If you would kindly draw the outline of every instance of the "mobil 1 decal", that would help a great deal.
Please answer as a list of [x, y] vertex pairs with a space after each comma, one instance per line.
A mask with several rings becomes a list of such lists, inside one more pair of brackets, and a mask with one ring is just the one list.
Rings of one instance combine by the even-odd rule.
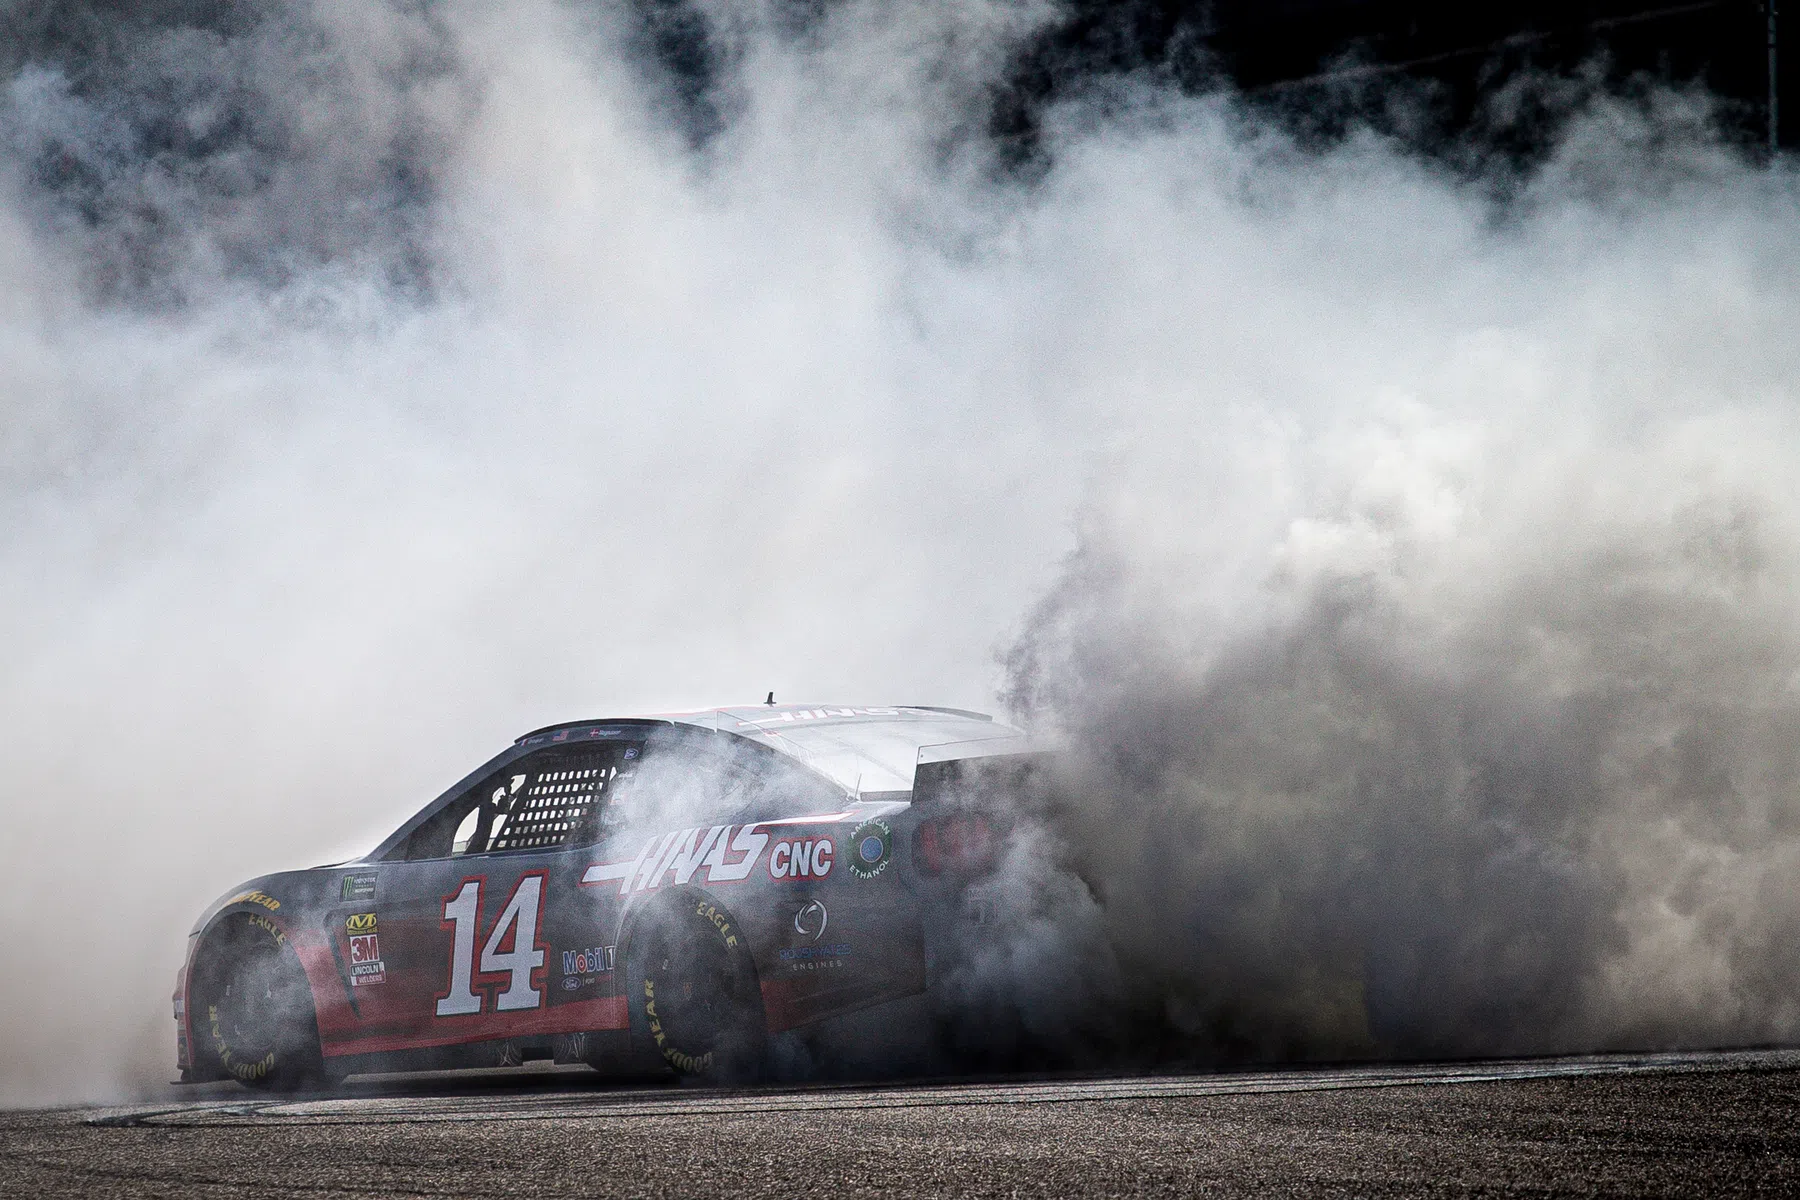
[[616, 945], [605, 945], [561, 952], [562, 988], [566, 991], [576, 991], [601, 981], [601, 977], [614, 972], [616, 961]]
[[881, 874], [888, 866], [892, 856], [892, 833], [890, 827], [878, 820], [868, 820], [857, 826], [852, 832], [847, 844], [847, 858], [849, 870], [858, 878], [871, 879]]

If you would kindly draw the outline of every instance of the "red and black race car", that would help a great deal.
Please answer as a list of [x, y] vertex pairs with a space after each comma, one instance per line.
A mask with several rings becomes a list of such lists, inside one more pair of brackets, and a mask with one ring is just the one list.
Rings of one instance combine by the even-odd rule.
[[1020, 731], [973, 712], [925, 707], [763, 707], [558, 725], [528, 734], [424, 808], [363, 859], [249, 880], [210, 907], [194, 926], [174, 999], [183, 1080], [233, 1079], [270, 1089], [311, 1086], [357, 1072], [512, 1065], [539, 1057], [621, 1071], [670, 1070], [681, 1075], [744, 1076], [763, 1070], [772, 1036], [926, 991], [939, 958], [938, 947], [967, 910], [966, 885], [993, 865], [999, 832], [970, 800], [971, 782], [1026, 769], [1036, 755]]

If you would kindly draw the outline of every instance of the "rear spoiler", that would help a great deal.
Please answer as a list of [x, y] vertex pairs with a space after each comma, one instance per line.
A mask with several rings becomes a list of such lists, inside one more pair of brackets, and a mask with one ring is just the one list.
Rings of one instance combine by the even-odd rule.
[[976, 778], [989, 779], [1004, 786], [1007, 775], [1022, 776], [1047, 760], [1053, 751], [1043, 743], [1027, 736], [1004, 736], [995, 738], [926, 746], [919, 749], [912, 794], [914, 805], [940, 799], [953, 785]]
[[1049, 748], [1039, 741], [1028, 736], [1000, 736], [991, 738], [927, 745], [919, 748], [917, 760], [919, 767], [949, 761], [1011, 755], [1048, 753]]

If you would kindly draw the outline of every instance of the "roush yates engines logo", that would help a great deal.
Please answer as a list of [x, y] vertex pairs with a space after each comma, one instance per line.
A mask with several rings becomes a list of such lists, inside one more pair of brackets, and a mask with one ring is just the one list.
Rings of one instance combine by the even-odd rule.
[[828, 912], [823, 902], [815, 898], [811, 900], [795, 913], [793, 927], [796, 933], [814, 942], [820, 941], [828, 925]]

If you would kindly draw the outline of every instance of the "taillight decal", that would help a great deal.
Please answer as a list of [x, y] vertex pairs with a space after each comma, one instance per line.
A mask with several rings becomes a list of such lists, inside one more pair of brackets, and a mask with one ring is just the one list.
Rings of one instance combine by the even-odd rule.
[[997, 855], [998, 842], [991, 824], [981, 816], [956, 815], [923, 822], [915, 832], [914, 847], [918, 868], [923, 874], [934, 876], [946, 873], [978, 873], [991, 867]]

